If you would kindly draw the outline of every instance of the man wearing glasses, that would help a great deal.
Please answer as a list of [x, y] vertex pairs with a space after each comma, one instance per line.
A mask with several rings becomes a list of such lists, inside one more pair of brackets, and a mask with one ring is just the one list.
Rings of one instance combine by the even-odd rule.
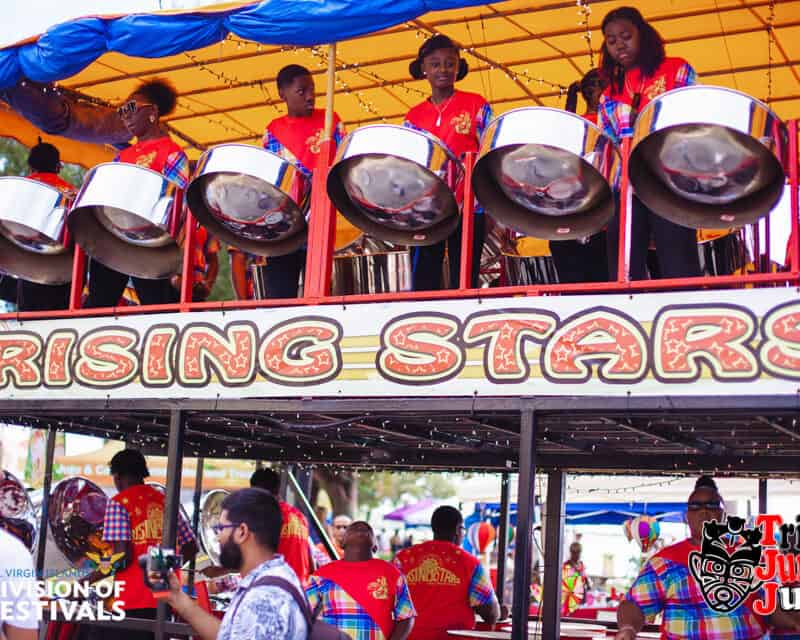
[[[337, 558], [333, 558], [333, 560], [342, 559], [344, 555], [344, 542], [348, 528], [352, 524], [352, 519], [346, 515], [338, 515], [333, 519], [332, 528], [332, 540], [333, 546], [337, 554]], [[327, 549], [323, 543], [319, 542], [315, 548], [328, 559], [327, 562], [320, 563], [319, 567], [329, 562]]]
[[307, 607], [301, 585], [296, 574], [277, 551], [283, 522], [279, 502], [269, 493], [256, 487], [238, 491], [226, 497], [222, 504], [219, 522], [214, 529], [220, 543], [220, 562], [225, 569], [238, 572], [242, 577], [222, 621], [204, 610], [182, 590], [174, 575], [170, 575], [170, 592], [166, 599], [178, 615], [189, 623], [201, 640], [306, 640], [308, 633], [306, 614], [299, 603]]
[[478, 559], [465, 551], [461, 546], [465, 533], [461, 513], [452, 506], [441, 506], [434, 511], [431, 522], [435, 540], [415, 545], [398, 553], [394, 562], [406, 578], [412, 600], [417, 611], [417, 618], [409, 640], [448, 640], [448, 630], [475, 629], [475, 612], [488, 624], [494, 624], [500, 616], [499, 604], [488, 575]]
[[662, 612], [661, 635], [670, 640], [681, 638], [693, 639], [710, 638], [717, 640], [752, 640], [765, 637], [770, 626], [792, 629], [800, 628], [785, 612], [778, 610], [767, 619], [754, 613], [747, 601], [731, 611], [722, 613], [713, 610], [706, 602], [699, 584], [689, 569], [689, 554], [701, 548], [704, 524], [713, 520], [722, 523], [724, 516], [724, 502], [713, 479], [707, 476], [699, 478], [687, 503], [686, 519], [690, 532], [690, 538], [664, 549], [648, 560], [617, 610], [618, 632], [615, 640], [633, 640], [645, 624], [645, 618], [651, 618]]

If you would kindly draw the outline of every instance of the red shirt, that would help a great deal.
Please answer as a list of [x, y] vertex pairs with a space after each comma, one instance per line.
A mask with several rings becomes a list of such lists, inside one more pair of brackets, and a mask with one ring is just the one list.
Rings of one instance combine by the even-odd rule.
[[[299, 161], [304, 168], [311, 172], [316, 168], [322, 140], [325, 121], [325, 109], [315, 109], [310, 117], [291, 117], [287, 115], [272, 120], [269, 124], [263, 140], [263, 146], [268, 150], [293, 160]], [[333, 113], [333, 138], [336, 145], [340, 140], [342, 133], [342, 126], [338, 114]], [[290, 153], [285, 153], [284, 149]]]
[[593, 124], [597, 125], [598, 123], [598, 115], [596, 111], [592, 112], [587, 112], [582, 115], [583, 118]]
[[395, 562], [406, 577], [412, 601], [417, 611], [417, 619], [410, 635], [410, 640], [444, 640], [448, 638], [447, 629], [473, 629], [475, 625], [475, 615], [469, 601], [470, 584], [479, 560], [451, 542], [432, 540], [398, 552]]
[[309, 542], [309, 531], [306, 518], [298, 509], [284, 502], [280, 502], [281, 512], [283, 522], [277, 551], [284, 556], [286, 562], [295, 572], [303, 586], [307, 584], [310, 573], [309, 555], [310, 551]]
[[188, 160], [182, 149], [168, 136], [139, 142], [121, 151], [115, 161], [132, 164], [150, 169], [159, 173], [183, 189], [188, 182]]
[[123, 569], [115, 574], [115, 581], [121, 585], [119, 600], [123, 602], [123, 609], [156, 608], [156, 602], [151, 590], [144, 584], [142, 571], [138, 562], [138, 557], [148, 552], [148, 547], [160, 545], [162, 541], [164, 501], [164, 494], [152, 486], [142, 484], [131, 487], [115, 495], [112, 500], [122, 505], [129, 515], [131, 529], [132, 561]]
[[32, 180], [47, 184], [66, 194], [75, 193], [76, 188], [71, 184], [62, 179], [57, 173], [45, 172], [35, 172], [28, 175], [27, 177]]

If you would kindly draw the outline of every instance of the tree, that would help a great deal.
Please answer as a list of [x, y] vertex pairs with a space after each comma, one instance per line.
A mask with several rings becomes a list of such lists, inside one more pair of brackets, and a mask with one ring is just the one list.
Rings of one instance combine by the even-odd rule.
[[[27, 161], [30, 149], [13, 139], [0, 137], [0, 175], [11, 176], [26, 176], [30, 171]], [[64, 164], [60, 176], [69, 183], [77, 186], [81, 185], [87, 171], [84, 167], [73, 164]]]

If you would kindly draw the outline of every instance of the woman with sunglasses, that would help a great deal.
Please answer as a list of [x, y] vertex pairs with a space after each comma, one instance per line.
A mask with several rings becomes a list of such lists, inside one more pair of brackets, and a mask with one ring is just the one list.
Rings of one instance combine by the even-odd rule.
[[[140, 85], [118, 109], [119, 115], [131, 136], [136, 138], [136, 142], [119, 153], [115, 161], [134, 164], [154, 170], [181, 188], [185, 188], [189, 179], [188, 161], [186, 155], [161, 127], [160, 118], [174, 111], [177, 98], [175, 89], [164, 80], [154, 80]], [[92, 259], [89, 268], [89, 295], [83, 307], [89, 308], [117, 306], [130, 275], [121, 273]], [[132, 277], [133, 283], [140, 301], [143, 305], [160, 304], [175, 302], [179, 299], [177, 291], [171, 286], [169, 278], [151, 279]]]
[[[617, 610], [618, 633], [615, 640], [634, 640], [645, 623], [645, 619], [662, 612], [661, 637], [670, 640], [681, 638], [693, 639], [710, 638], [717, 640], [753, 640], [764, 637], [770, 626], [800, 630], [800, 626], [786, 613], [779, 609], [767, 618], [757, 615], [751, 607], [758, 592], [748, 592], [748, 580], [737, 580], [742, 570], [741, 552], [747, 553], [745, 547], [737, 546], [737, 565], [732, 564], [725, 554], [710, 556], [708, 552], [709, 543], [704, 541], [705, 527], [713, 521], [720, 526], [725, 520], [724, 502], [714, 480], [706, 475], [698, 479], [687, 501], [686, 519], [690, 534], [688, 539], [663, 549], [647, 561]], [[723, 611], [720, 606], [712, 607], [709, 601], [728, 606], [729, 610]], [[730, 572], [726, 565], [737, 568], [737, 572]], [[712, 539], [716, 534], [709, 529], [708, 534]], [[732, 537], [727, 542], [741, 542]]]
[[[431, 96], [411, 109], [406, 116], [404, 126], [428, 132], [440, 139], [456, 157], [462, 158], [465, 153], [477, 151], [481, 135], [491, 118], [491, 108], [485, 99], [477, 94], [456, 90], [454, 85], [468, 74], [468, 63], [460, 56], [458, 46], [447, 36], [437, 35], [426, 40], [420, 48], [417, 57], [409, 66], [410, 75], [416, 80], [427, 79], [431, 90]], [[449, 289], [459, 288], [461, 245], [461, 225], [446, 239], [429, 246], [414, 247], [412, 253], [413, 266], [412, 285], [414, 290], [442, 290], [442, 260], [447, 246], [449, 267]], [[482, 209], [476, 205], [474, 221], [473, 252], [471, 270], [471, 286], [476, 287], [485, 230], [485, 220]], [[463, 183], [455, 185], [456, 197], [460, 206], [463, 200]]]
[[[663, 39], [634, 7], [621, 7], [608, 12], [602, 23], [604, 41], [601, 52], [601, 72], [608, 85], [601, 95], [598, 111], [600, 127], [618, 143], [625, 137], [632, 136], [636, 116], [648, 103], [666, 91], [694, 84], [696, 80], [695, 70], [683, 58], [665, 56]], [[659, 276], [667, 278], [702, 276], [695, 230], [671, 222], [650, 211], [634, 194], [631, 214], [630, 263], [630, 276], [632, 280], [648, 278], [647, 257], [651, 234], [655, 238]], [[609, 271], [613, 278], [617, 277], [618, 217], [609, 224], [608, 247]]]

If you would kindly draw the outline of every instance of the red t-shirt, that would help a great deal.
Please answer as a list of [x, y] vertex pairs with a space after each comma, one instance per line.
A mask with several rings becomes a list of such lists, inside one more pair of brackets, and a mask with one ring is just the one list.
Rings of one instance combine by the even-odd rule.
[[[307, 169], [313, 172], [317, 165], [323, 134], [325, 119], [325, 109], [315, 109], [310, 117], [291, 117], [287, 115], [275, 119], [270, 122], [262, 145], [268, 150], [279, 153], [270, 137], [276, 139], [278, 143], [292, 154], [290, 158], [298, 161]], [[338, 143], [341, 133], [341, 122], [338, 114], [334, 113], [333, 118], [334, 140]]]
[[160, 138], [138, 142], [121, 151], [115, 161], [132, 164], [150, 169], [159, 173], [182, 188], [186, 186], [188, 179], [188, 163], [185, 153], [168, 135]]
[[429, 100], [425, 100], [411, 109], [406, 116], [406, 122], [419, 129], [429, 132], [443, 141], [454, 155], [459, 158], [466, 152], [476, 152], [479, 147], [479, 139], [490, 113], [487, 101], [478, 94], [456, 90], [450, 98], [441, 104], [435, 105]]
[[473, 629], [475, 625], [475, 614], [469, 603], [469, 590], [471, 581], [479, 560], [451, 542], [433, 540], [413, 546], [398, 553], [395, 561], [406, 578], [412, 600], [417, 611], [417, 617], [409, 640], [447, 640], [447, 629]]
[[594, 112], [587, 112], [582, 115], [582, 117], [593, 124], [597, 125], [598, 123], [598, 115], [596, 111]]
[[149, 546], [157, 546], [162, 543], [164, 496], [159, 490], [149, 485], [140, 484], [131, 487], [115, 495], [112, 500], [122, 505], [128, 513], [131, 529], [132, 561], [123, 569], [115, 574], [115, 581], [121, 584], [119, 600], [123, 602], [123, 609], [156, 608], [156, 602], [151, 590], [144, 584], [142, 571], [138, 562], [138, 557], [148, 552]]
[[309, 531], [306, 518], [298, 509], [284, 502], [280, 502], [281, 512], [283, 523], [277, 552], [284, 556], [285, 561], [295, 572], [303, 585], [307, 584], [310, 571], [309, 555], [310, 551], [309, 542]]
[[75, 192], [76, 187], [62, 179], [57, 173], [45, 172], [34, 172], [27, 176], [29, 179], [44, 183], [57, 189], [63, 193], [67, 194]]

